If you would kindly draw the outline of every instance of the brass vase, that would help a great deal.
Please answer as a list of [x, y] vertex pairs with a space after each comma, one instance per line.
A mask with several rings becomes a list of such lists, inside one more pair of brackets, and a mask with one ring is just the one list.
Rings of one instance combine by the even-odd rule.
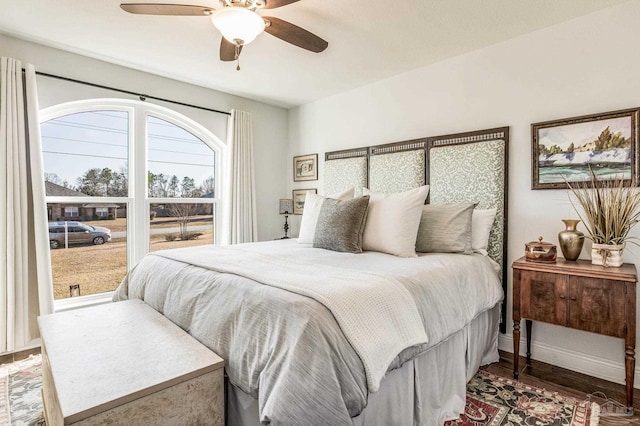
[[566, 219], [567, 220], [562, 220], [567, 228], [558, 234], [559, 245], [565, 259], [571, 261], [577, 260], [580, 255], [584, 242], [584, 234], [576, 229], [577, 226], [580, 220], [576, 220]]

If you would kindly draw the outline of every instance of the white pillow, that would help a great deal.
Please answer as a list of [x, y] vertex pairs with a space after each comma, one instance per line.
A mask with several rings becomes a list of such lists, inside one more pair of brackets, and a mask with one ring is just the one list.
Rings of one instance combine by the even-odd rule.
[[312, 244], [314, 239], [316, 227], [321, 208], [326, 198], [330, 198], [345, 201], [353, 198], [354, 194], [354, 188], [352, 187], [341, 193], [328, 196], [321, 196], [316, 194], [312, 191], [308, 191], [306, 195], [303, 213], [301, 221], [299, 234], [297, 242]]
[[491, 209], [474, 209], [472, 216], [472, 247], [473, 251], [480, 253], [486, 256], [488, 255], [487, 249], [490, 234], [497, 211], [496, 207]]
[[416, 257], [415, 247], [418, 229], [423, 207], [430, 187], [426, 185], [421, 187], [400, 193], [386, 195], [381, 193], [371, 193], [368, 189], [363, 188], [363, 195], [370, 195], [369, 209], [363, 237], [363, 250], [382, 252], [402, 257]]

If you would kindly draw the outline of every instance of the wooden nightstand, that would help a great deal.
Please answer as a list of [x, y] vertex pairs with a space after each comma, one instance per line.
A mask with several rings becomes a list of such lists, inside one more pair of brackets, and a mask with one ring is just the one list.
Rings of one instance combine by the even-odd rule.
[[533, 320], [615, 337], [623, 338], [625, 343], [626, 402], [628, 414], [633, 414], [633, 392], [635, 361], [636, 323], [636, 288], [637, 274], [635, 264], [625, 264], [618, 268], [597, 266], [583, 260], [569, 261], [559, 258], [556, 263], [547, 264], [524, 261], [524, 256], [513, 263], [513, 332], [514, 354], [514, 378], [518, 378], [520, 330], [520, 319], [526, 319], [527, 344], [527, 363], [531, 358], [530, 345]]

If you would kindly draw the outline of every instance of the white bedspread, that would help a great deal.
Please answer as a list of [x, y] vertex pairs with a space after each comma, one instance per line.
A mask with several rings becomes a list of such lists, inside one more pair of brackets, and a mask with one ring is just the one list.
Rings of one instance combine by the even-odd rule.
[[[287, 240], [238, 245], [229, 250], [217, 250], [212, 246], [193, 249], [177, 249], [168, 259], [166, 252], [147, 255], [128, 275], [114, 293], [114, 300], [140, 298], [166, 316], [224, 359], [229, 382], [246, 394], [259, 401], [260, 421], [264, 424], [292, 425], [308, 424], [332, 426], [352, 424], [351, 419], [362, 412], [371, 393], [363, 360], [347, 337], [334, 313], [312, 295], [306, 296], [286, 290], [286, 282], [300, 281], [309, 285], [320, 285], [318, 268], [327, 267], [340, 283], [343, 276], [357, 276], [387, 283], [390, 293], [410, 293], [422, 324], [422, 342], [399, 351], [385, 368], [390, 372], [447, 339], [466, 326], [479, 314], [494, 307], [503, 297], [499, 278], [490, 259], [479, 255], [428, 254], [414, 258], [404, 258], [373, 252], [358, 254], [332, 252]], [[223, 271], [210, 270], [208, 257], [225, 256], [236, 250], [252, 253], [248, 259], [269, 258], [261, 267], [247, 260], [237, 273], [224, 272], [228, 266], [219, 266]], [[286, 277], [285, 285], [265, 285], [265, 278], [279, 273], [270, 264], [300, 264]], [[380, 337], [371, 339], [371, 344], [384, 346], [394, 335], [384, 331]], [[346, 291], [368, 292], [365, 282], [360, 289]], [[379, 276], [387, 276], [389, 280], [379, 280]]]
[[321, 303], [331, 311], [349, 342], [363, 362], [369, 391], [374, 392], [378, 390], [380, 383], [393, 359], [403, 350], [414, 345], [428, 343], [422, 320], [412, 295], [397, 279], [372, 272], [325, 265], [320, 265], [299, 259], [293, 260], [256, 251], [255, 246], [237, 245], [228, 247], [210, 246], [163, 251], [150, 254], [187, 263], [214, 271], [233, 274], [312, 298]]

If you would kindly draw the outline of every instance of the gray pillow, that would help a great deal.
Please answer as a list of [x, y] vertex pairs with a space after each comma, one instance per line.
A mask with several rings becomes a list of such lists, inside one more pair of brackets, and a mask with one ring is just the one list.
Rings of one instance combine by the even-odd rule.
[[319, 214], [313, 242], [313, 247], [322, 248], [335, 251], [343, 252], [358, 253], [362, 253], [362, 237], [366, 220], [367, 211], [369, 203], [369, 196], [361, 197], [343, 201], [329, 198], [324, 201]]
[[455, 203], [453, 204], [429, 204], [424, 206], [423, 209], [416, 242], [416, 252], [463, 253], [472, 253], [472, 214], [476, 203]]

